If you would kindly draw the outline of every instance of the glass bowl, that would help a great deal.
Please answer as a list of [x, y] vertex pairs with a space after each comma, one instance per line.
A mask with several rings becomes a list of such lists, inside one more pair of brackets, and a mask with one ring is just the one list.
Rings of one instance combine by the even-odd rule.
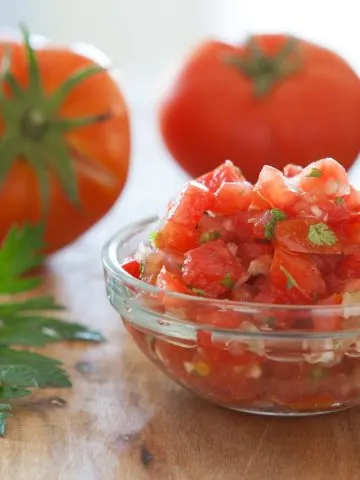
[[313, 415], [340, 410], [360, 404], [360, 304], [321, 306], [274, 305], [234, 302], [226, 300], [217, 300], [163, 291], [132, 277], [120, 268], [122, 260], [133, 254], [149, 232], [156, 230], [157, 218], [151, 218], [130, 225], [119, 232], [103, 248], [103, 258], [106, 286], [109, 301], [120, 314], [127, 329], [142, 352], [165, 373], [179, 384], [211, 402], [231, 409], [257, 414], [290, 416]]

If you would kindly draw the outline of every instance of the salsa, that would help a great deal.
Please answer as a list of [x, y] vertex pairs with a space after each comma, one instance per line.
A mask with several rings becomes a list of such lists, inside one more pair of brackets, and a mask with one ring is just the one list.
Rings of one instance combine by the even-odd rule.
[[[332, 158], [325, 158], [304, 167], [289, 165], [281, 171], [269, 166], [263, 167], [255, 184], [249, 183], [238, 168], [228, 161], [207, 174], [186, 183], [182, 190], [170, 203], [158, 230], [149, 234], [149, 239], [134, 256], [125, 260], [122, 267], [128, 274], [160, 289], [157, 299], [158, 310], [199, 325], [196, 342], [171, 341], [134, 327], [125, 319], [125, 323], [144, 352], [179, 382], [213, 401], [236, 408], [265, 408], [269, 404], [297, 411], [316, 411], [357, 403], [360, 396], [360, 343], [355, 336], [341, 340], [335, 337], [341, 331], [359, 328], [360, 319], [339, 312], [356, 303], [360, 304], [360, 193], [350, 184], [346, 170]], [[231, 330], [245, 332], [305, 332], [319, 333], [318, 341], [233, 340]], [[233, 302], [247, 302], [258, 305], [260, 314], [250, 314], [230, 307]], [[219, 338], [206, 328], [204, 324], [230, 330], [228, 338]], [[210, 302], [192, 302], [183, 297], [171, 296], [169, 291], [206, 299]], [[307, 306], [340, 307], [324, 314], [321, 310]], [[214, 307], [212, 300], [226, 300], [224, 308]], [[286, 310], [286, 306], [298, 306], [297, 310]], [[153, 295], [148, 301], [154, 303]]]

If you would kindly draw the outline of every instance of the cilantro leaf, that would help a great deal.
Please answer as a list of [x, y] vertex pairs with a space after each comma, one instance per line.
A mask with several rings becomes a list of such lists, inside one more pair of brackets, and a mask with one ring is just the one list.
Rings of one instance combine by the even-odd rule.
[[275, 226], [278, 221], [284, 220], [288, 217], [287, 216], [282, 210], [278, 209], [272, 209], [267, 211], [270, 213], [270, 218], [268, 222], [265, 226], [264, 228], [265, 236], [267, 239], [272, 239], [274, 235], [274, 232]]
[[38, 252], [43, 246], [43, 227], [26, 225], [22, 228], [18, 227], [13, 227], [8, 233], [0, 249], [0, 294], [9, 294], [27, 291], [40, 284], [40, 280], [36, 278], [21, 278], [21, 276], [42, 263], [43, 258]]
[[200, 237], [200, 243], [203, 244], [217, 239], [221, 236], [220, 232], [216, 231], [207, 231], [209, 232], [204, 232]]
[[282, 271], [283, 272], [287, 279], [287, 288], [290, 289], [294, 287], [295, 287], [298, 289], [300, 289], [298, 284], [296, 280], [294, 278], [288, 271], [286, 268], [281, 265], [279, 268], [281, 272]]
[[312, 168], [311, 172], [307, 175], [307, 177], [311, 177], [318, 178], [322, 177], [323, 173], [320, 169], [316, 168]]
[[224, 278], [221, 282], [221, 283], [225, 288], [230, 290], [234, 285], [235, 283], [234, 279], [233, 279], [229, 273], [226, 273], [225, 277]]
[[333, 230], [332, 231], [327, 224], [323, 223], [318, 223], [309, 226], [308, 235], [308, 240], [314, 245], [318, 246], [322, 246], [326, 245], [329, 246], [337, 244], [337, 237]]

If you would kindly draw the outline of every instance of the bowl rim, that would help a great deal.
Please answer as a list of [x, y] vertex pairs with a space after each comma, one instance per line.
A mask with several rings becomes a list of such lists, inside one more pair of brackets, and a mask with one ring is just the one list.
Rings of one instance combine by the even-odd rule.
[[[206, 297], [201, 297], [169, 291], [166, 291], [166, 295], [176, 299], [204, 304], [210, 304], [227, 310], [231, 309], [243, 312], [254, 313], [254, 311], [264, 310], [281, 312], [298, 311], [307, 312], [314, 311], [320, 314], [334, 314], [345, 310], [349, 316], [355, 315], [357, 311], [360, 316], [360, 303], [333, 305], [323, 305], [311, 304], [307, 305], [289, 304], [279, 304], [248, 302], [241, 302], [224, 299], [217, 299]], [[126, 233], [128, 233], [127, 238], [129, 239], [136, 234], [136, 230], [142, 229], [160, 220], [156, 214], [131, 223], [127, 224], [112, 235], [102, 248], [102, 260], [104, 268], [114, 277], [118, 280], [131, 286], [142, 290], [150, 294], [159, 294], [165, 292], [160, 288], [133, 277], [121, 268], [121, 262], [117, 254], [118, 250], [121, 245], [126, 243]]]

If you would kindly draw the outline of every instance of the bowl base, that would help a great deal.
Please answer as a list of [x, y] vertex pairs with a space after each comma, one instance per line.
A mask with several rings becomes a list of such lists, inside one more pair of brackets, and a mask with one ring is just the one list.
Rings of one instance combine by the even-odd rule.
[[342, 405], [340, 406], [325, 410], [298, 411], [282, 410], [274, 410], [257, 408], [246, 408], [228, 407], [224, 407], [231, 410], [243, 413], [263, 416], [282, 417], [294, 418], [295, 417], [302, 417], [315, 416], [329, 414], [338, 412], [350, 409], [351, 406]]

